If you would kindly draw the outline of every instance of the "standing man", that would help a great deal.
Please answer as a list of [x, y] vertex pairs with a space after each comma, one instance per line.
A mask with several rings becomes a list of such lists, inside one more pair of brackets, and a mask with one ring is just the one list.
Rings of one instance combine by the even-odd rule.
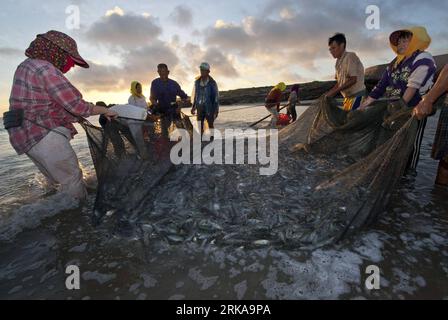
[[209, 128], [214, 129], [214, 122], [218, 116], [219, 110], [219, 90], [216, 82], [210, 75], [210, 65], [205, 62], [199, 66], [201, 75], [197, 78], [194, 84], [192, 96], [192, 100], [193, 106], [191, 112], [194, 116], [197, 111], [197, 121], [200, 122], [202, 135], [204, 131], [204, 121], [207, 120]]
[[334, 97], [340, 92], [344, 98], [343, 109], [348, 112], [359, 108], [366, 93], [365, 80], [365, 72], [364, 67], [357, 55], [353, 52], [346, 51], [346, 47], [347, 43], [345, 35], [341, 33], [338, 33], [331, 37], [328, 43], [330, 52], [333, 57], [337, 59], [335, 68], [336, 70], [336, 85], [325, 95], [328, 97]]
[[150, 99], [153, 113], [162, 115], [162, 134], [166, 137], [168, 137], [168, 129], [174, 121], [180, 119], [180, 109], [177, 104], [176, 100], [178, 96], [185, 102], [188, 100], [188, 97], [177, 82], [169, 78], [169, 74], [170, 72], [166, 64], [159, 64], [157, 68], [160, 78], [154, 80], [151, 85], [151, 90]]

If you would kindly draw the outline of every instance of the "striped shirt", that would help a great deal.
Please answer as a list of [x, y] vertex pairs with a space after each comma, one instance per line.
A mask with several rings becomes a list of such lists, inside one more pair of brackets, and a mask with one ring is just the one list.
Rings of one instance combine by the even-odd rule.
[[10, 110], [14, 110], [23, 109], [25, 119], [21, 127], [12, 128], [8, 130], [11, 144], [19, 155], [28, 152], [31, 148], [45, 137], [49, 133], [49, 129], [54, 129], [58, 127], [65, 127], [70, 130], [72, 137], [78, 133], [72, 123], [79, 122], [77, 116], [87, 117], [91, 115], [94, 105], [83, 100], [81, 93], [75, 88], [63, 74], [63, 73], [47, 61], [34, 59], [27, 59], [19, 65], [15, 73], [10, 99]]

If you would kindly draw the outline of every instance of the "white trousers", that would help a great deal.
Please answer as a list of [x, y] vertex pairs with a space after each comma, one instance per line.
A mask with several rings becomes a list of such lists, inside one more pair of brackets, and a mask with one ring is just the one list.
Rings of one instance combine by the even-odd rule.
[[86, 188], [83, 180], [83, 176], [76, 154], [70, 144], [71, 135], [70, 130], [64, 127], [54, 129], [63, 134], [52, 131], [43, 139], [37, 144], [31, 148], [27, 154], [46, 178], [51, 186], [59, 186], [59, 191], [66, 193], [75, 198], [80, 199], [84, 199], [87, 195]]

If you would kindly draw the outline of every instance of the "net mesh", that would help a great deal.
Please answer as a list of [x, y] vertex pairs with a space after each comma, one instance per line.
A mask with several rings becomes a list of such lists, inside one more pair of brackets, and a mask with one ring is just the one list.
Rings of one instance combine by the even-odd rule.
[[[298, 247], [314, 247], [340, 240], [372, 223], [385, 208], [391, 191], [403, 175], [417, 133], [417, 124], [402, 101], [375, 103], [369, 110], [347, 113], [337, 107], [335, 101], [323, 97], [305, 111], [297, 121], [279, 132], [278, 172], [271, 176], [260, 176], [260, 165], [173, 165], [170, 159], [170, 150], [175, 143], [168, 140], [161, 121], [155, 123], [124, 120], [112, 121], [102, 129], [83, 122], [98, 178], [98, 188], [94, 211], [94, 223], [102, 222], [122, 233], [138, 235], [147, 241], [158, 238], [174, 244], [189, 241], [211, 242], [226, 245], [260, 246], [265, 244]], [[172, 124], [168, 131], [178, 128], [186, 129], [191, 133], [193, 128], [187, 116], [183, 116]]]

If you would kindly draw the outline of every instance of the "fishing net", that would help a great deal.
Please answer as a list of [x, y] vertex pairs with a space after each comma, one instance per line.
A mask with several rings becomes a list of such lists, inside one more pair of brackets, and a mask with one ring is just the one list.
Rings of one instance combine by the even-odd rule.
[[[146, 243], [157, 240], [173, 243], [193, 242], [251, 246], [277, 245], [285, 247], [314, 247], [338, 241], [372, 223], [385, 208], [390, 194], [403, 174], [416, 136], [417, 124], [402, 101], [376, 103], [368, 110], [348, 113], [338, 108], [334, 100], [322, 98], [306, 110], [296, 122], [281, 130], [278, 137], [278, 170], [274, 175], [266, 176], [260, 175], [261, 164], [244, 165], [234, 164], [190, 164], [173, 165], [170, 159], [170, 150], [175, 143], [165, 137], [159, 123], [148, 122], [112, 121], [102, 129], [84, 123], [98, 179], [98, 191], [94, 209], [94, 222], [112, 226], [115, 231], [138, 235]], [[170, 129], [185, 128], [192, 132], [192, 124], [184, 115], [181, 120], [174, 122]], [[249, 158], [251, 151], [246, 147], [244, 157]], [[213, 143], [221, 143], [224, 150], [224, 142], [216, 139]], [[207, 149], [207, 141], [201, 146]]]

